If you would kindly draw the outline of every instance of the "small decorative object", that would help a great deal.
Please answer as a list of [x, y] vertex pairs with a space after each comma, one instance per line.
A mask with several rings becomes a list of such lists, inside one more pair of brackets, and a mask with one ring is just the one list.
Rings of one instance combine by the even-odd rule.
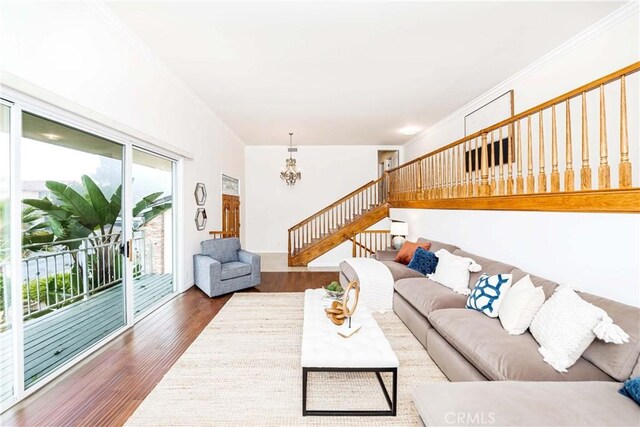
[[[325, 309], [325, 311], [330, 320], [336, 325], [341, 326], [345, 321], [345, 319], [349, 318], [349, 323], [352, 315], [357, 307], [360, 290], [359, 283], [356, 281], [351, 281], [344, 293], [342, 301], [334, 301], [330, 307]], [[355, 293], [355, 301], [350, 309], [348, 305], [350, 291], [353, 289]]]
[[204, 183], [199, 183], [196, 184], [196, 186], [194, 192], [195, 199], [198, 206], [203, 206], [205, 203], [207, 195], [206, 187]]
[[285, 181], [287, 185], [292, 186], [301, 178], [301, 172], [297, 170], [296, 161], [292, 156], [292, 152], [297, 152], [297, 148], [292, 148], [292, 137], [293, 133], [289, 133], [290, 137], [290, 146], [288, 150], [290, 157], [286, 161], [286, 166], [282, 170], [280, 174], [281, 179]]
[[325, 292], [327, 293], [329, 297], [336, 299], [342, 298], [344, 293], [344, 289], [342, 287], [337, 281], [333, 281], [328, 285], [324, 288]]
[[200, 231], [204, 229], [206, 225], [207, 221], [207, 217], [206, 210], [203, 208], [198, 208], [196, 212], [195, 219], [195, 223], [198, 231], [199, 230]]
[[390, 228], [390, 233], [393, 237], [392, 242], [393, 247], [398, 251], [402, 246], [405, 241], [405, 239], [408, 234], [408, 225], [406, 222], [398, 221], [393, 221]]

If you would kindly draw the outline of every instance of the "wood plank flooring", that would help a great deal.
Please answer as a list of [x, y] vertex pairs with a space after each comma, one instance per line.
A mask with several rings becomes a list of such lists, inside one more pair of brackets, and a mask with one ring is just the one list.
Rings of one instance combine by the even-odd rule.
[[[119, 426], [123, 424], [182, 354], [231, 297], [227, 295], [216, 298], [209, 298], [197, 288], [193, 287], [169, 302], [101, 349], [94, 355], [0, 416], [0, 426]], [[262, 272], [262, 286], [245, 292], [300, 292], [306, 289], [319, 287], [338, 278], [338, 272]]]

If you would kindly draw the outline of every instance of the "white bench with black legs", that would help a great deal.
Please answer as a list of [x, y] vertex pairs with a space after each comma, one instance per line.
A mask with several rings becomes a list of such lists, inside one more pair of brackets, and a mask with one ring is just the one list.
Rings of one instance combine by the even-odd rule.
[[[323, 289], [306, 290], [304, 302], [304, 317], [301, 356], [302, 378], [302, 406], [303, 416], [313, 415], [330, 416], [395, 416], [397, 411], [397, 386], [399, 362], [386, 337], [364, 304], [359, 305], [352, 318], [352, 322], [361, 326], [360, 330], [349, 338], [344, 338], [337, 334], [338, 328], [326, 315], [324, 309], [328, 302], [323, 298], [325, 294]], [[307, 390], [309, 386], [308, 372], [369, 372], [376, 375], [389, 408], [378, 410], [351, 410], [307, 409]], [[391, 392], [387, 389], [382, 374], [390, 372], [392, 379]]]

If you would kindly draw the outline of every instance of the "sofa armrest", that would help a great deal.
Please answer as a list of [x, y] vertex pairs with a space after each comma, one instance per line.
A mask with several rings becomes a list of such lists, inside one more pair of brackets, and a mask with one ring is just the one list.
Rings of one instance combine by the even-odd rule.
[[213, 291], [213, 286], [221, 281], [221, 263], [207, 255], [197, 254], [193, 255], [194, 263], [194, 281], [197, 286], [210, 296]]
[[254, 286], [259, 285], [261, 280], [260, 274], [261, 266], [261, 259], [259, 255], [254, 253], [249, 252], [242, 249], [238, 251], [238, 257], [239, 261], [251, 265], [251, 281]]
[[393, 261], [397, 255], [399, 251], [395, 250], [380, 250], [375, 253], [375, 259], [379, 261]]

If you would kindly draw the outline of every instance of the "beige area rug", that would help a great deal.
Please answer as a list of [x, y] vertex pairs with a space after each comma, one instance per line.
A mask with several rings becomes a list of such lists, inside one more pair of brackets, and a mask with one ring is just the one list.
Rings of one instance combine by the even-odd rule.
[[[130, 426], [259, 426], [348, 425], [352, 426], [417, 425], [419, 417], [411, 401], [411, 392], [423, 383], [447, 381], [444, 375], [430, 358], [423, 347], [393, 312], [373, 314], [399, 358], [398, 413], [397, 417], [303, 417], [301, 410], [302, 382], [300, 355], [303, 315], [303, 293], [240, 293], [233, 296], [147, 397], [126, 423]], [[388, 408], [374, 373], [311, 373], [309, 377], [308, 409], [384, 409]], [[387, 386], [390, 391], [391, 384], [389, 376]]]

